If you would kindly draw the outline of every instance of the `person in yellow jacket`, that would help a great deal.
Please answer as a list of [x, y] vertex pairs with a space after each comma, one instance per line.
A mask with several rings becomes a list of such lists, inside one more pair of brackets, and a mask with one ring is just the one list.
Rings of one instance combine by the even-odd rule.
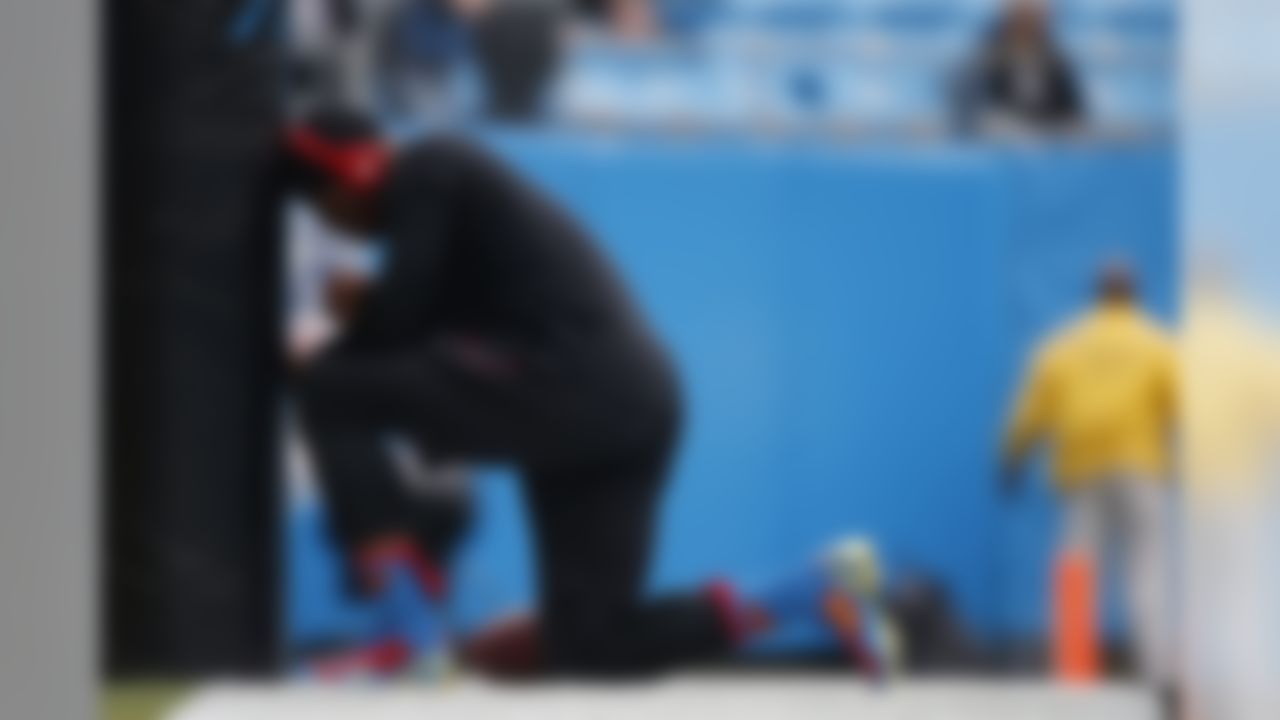
[[1115, 553], [1121, 565], [1139, 669], [1147, 680], [1165, 688], [1173, 680], [1170, 552], [1172, 435], [1176, 417], [1178, 375], [1174, 340], [1138, 307], [1133, 274], [1123, 265], [1110, 264], [1099, 275], [1096, 305], [1053, 335], [1035, 353], [1005, 436], [1003, 485], [1007, 493], [1017, 489], [1022, 461], [1041, 442], [1051, 451], [1053, 475], [1067, 505], [1062, 549], [1087, 554], [1100, 569], [1107, 555]]

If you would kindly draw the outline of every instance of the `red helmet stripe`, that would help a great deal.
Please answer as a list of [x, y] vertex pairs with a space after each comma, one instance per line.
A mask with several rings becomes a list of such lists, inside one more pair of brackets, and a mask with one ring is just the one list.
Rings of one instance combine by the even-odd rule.
[[287, 144], [291, 152], [324, 171], [353, 192], [364, 193], [376, 190], [385, 179], [390, 165], [391, 151], [382, 141], [372, 140], [338, 144], [325, 139], [308, 127], [295, 127], [288, 132]]

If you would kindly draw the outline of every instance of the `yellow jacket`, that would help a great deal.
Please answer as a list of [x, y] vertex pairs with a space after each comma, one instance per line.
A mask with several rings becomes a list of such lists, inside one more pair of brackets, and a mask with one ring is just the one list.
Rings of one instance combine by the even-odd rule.
[[1176, 415], [1177, 376], [1174, 343], [1158, 326], [1131, 304], [1102, 304], [1050, 338], [1036, 353], [1010, 422], [1005, 441], [1006, 456], [1017, 461], [1039, 440], [1048, 440], [1054, 453], [1054, 473], [1062, 489], [1074, 489], [1111, 473], [1128, 472], [1159, 478], [1168, 475], [1172, 452], [1170, 435]]

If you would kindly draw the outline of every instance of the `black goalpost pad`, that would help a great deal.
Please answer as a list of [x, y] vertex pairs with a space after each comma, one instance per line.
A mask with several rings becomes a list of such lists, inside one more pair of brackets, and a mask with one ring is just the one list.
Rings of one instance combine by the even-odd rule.
[[196, 676], [211, 674], [253, 675], [272, 671], [277, 657], [278, 517], [276, 426], [279, 201], [273, 188], [278, 130], [280, 63], [277, 5], [273, 0], [119, 0], [103, 3], [106, 61], [104, 92], [104, 376], [104, 636], [107, 669], [115, 675]]

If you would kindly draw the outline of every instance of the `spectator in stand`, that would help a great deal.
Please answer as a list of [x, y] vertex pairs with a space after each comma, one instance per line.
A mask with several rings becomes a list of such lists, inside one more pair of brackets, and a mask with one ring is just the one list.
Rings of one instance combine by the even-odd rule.
[[958, 112], [962, 130], [985, 134], [1030, 133], [1040, 134], [1069, 131], [1078, 128], [1085, 119], [1086, 109], [1074, 68], [1054, 37], [1050, 12], [1042, 0], [1009, 0], [1004, 12], [994, 25], [984, 45], [963, 74]]

